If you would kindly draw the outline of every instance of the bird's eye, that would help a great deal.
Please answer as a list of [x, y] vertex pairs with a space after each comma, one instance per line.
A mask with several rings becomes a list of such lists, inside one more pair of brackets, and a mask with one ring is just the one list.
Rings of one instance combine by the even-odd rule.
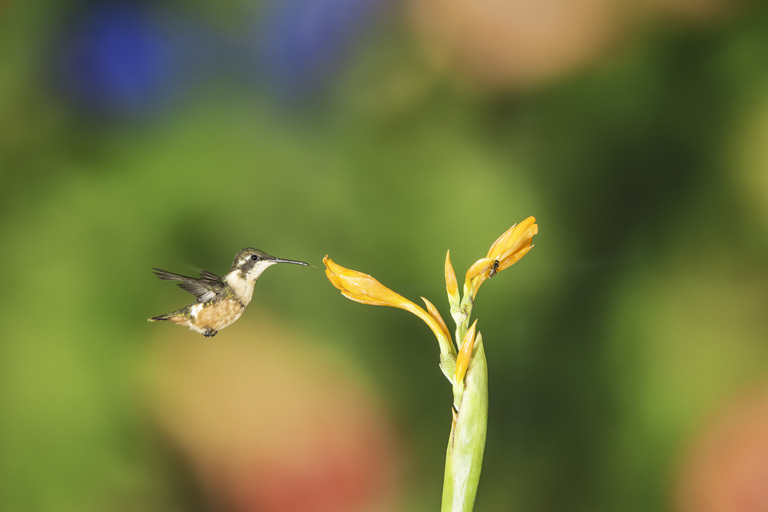
[[251, 259], [255, 261], [259, 260], [259, 259], [258, 255], [254, 254], [252, 254], [251, 257]]

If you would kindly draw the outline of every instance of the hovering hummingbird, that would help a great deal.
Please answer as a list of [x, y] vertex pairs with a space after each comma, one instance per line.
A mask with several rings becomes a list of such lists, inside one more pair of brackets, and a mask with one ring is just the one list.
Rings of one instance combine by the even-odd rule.
[[165, 320], [185, 326], [208, 337], [216, 336], [217, 332], [233, 323], [240, 317], [252, 298], [255, 282], [266, 268], [277, 263], [288, 263], [308, 266], [307, 262], [277, 258], [258, 249], [247, 247], [238, 252], [228, 273], [222, 277], [207, 271], [201, 271], [199, 278], [188, 277], [153, 267], [155, 275], [162, 280], [179, 281], [178, 286], [196, 297], [196, 301], [190, 305], [167, 314], [148, 318], [150, 322]]

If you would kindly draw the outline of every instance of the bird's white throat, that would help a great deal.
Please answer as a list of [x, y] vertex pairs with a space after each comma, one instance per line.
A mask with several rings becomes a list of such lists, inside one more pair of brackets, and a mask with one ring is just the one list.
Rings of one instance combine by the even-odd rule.
[[268, 267], [276, 263], [275, 261], [264, 260], [259, 262], [251, 268], [249, 272], [244, 275], [241, 269], [237, 269], [230, 272], [224, 277], [224, 281], [233, 291], [243, 305], [248, 305], [252, 298], [255, 282]]

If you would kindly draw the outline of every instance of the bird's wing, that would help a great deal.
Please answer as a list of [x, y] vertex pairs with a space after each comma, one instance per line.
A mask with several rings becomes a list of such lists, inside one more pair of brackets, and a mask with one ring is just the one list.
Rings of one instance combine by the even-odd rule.
[[178, 283], [178, 286], [182, 289], [196, 296], [197, 300], [200, 302], [206, 302], [213, 299], [221, 288], [221, 285], [216, 286], [200, 281], [187, 281]]
[[221, 281], [221, 277], [211, 272], [205, 270], [201, 270], [200, 272], [201, 278], [199, 279], [210, 281], [220, 282]]
[[164, 280], [175, 281], [183, 281], [195, 279], [188, 277], [182, 275], [173, 273], [159, 268], [153, 267], [154, 274], [160, 279]]
[[193, 278], [169, 272], [158, 268], [154, 268], [155, 273], [159, 279], [174, 281], [180, 281], [177, 285], [182, 289], [194, 295], [199, 302], [206, 302], [214, 298], [224, 287], [220, 277], [208, 271], [201, 271], [201, 278]]

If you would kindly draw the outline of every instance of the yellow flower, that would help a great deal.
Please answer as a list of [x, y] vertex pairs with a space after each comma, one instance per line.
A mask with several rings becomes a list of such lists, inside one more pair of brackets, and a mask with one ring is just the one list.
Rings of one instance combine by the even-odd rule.
[[340, 290], [342, 294], [349, 299], [363, 304], [396, 307], [410, 312], [422, 319], [434, 333], [441, 345], [441, 351], [449, 347], [451, 352], [455, 353], [446, 324], [433, 305], [424, 298], [429, 312], [385, 286], [371, 276], [358, 271], [349, 269], [337, 264], [326, 255], [322, 260], [326, 268], [326, 275], [333, 286]]
[[499, 262], [496, 272], [500, 272], [515, 263], [520, 259], [533, 247], [532, 242], [532, 237], [538, 233], [538, 226], [535, 222], [535, 217], [529, 217], [520, 223], [513, 226], [503, 234], [493, 243], [488, 252], [487, 257]]
[[520, 223], [514, 225], [499, 237], [491, 246], [485, 258], [481, 258], [470, 267], [465, 276], [465, 294], [468, 290], [473, 300], [481, 284], [487, 279], [492, 277], [497, 273], [509, 267], [521, 259], [532, 247], [532, 237], [538, 233], [538, 227], [534, 217], [529, 217]]

